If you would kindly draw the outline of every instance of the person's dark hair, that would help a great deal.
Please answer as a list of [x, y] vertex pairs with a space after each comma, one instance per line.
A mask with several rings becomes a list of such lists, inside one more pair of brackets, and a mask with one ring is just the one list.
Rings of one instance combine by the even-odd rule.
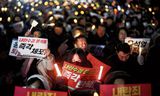
[[117, 52], [121, 51], [125, 53], [130, 53], [131, 52], [131, 48], [130, 47], [127, 43], [120, 43], [116, 48]]
[[81, 64], [81, 66], [86, 67], [92, 67], [92, 64], [88, 61], [86, 57], [86, 53], [80, 48], [73, 48], [70, 52], [67, 57], [68, 57], [67, 60], [68, 62], [73, 63], [75, 62], [72, 62], [72, 57], [73, 59], [74, 54], [78, 54], [78, 55], [82, 62], [80, 62]]
[[74, 38], [73, 44], [74, 43], [75, 44], [79, 38], [85, 38], [87, 41], [87, 37], [84, 35], [79, 35], [78, 37]]

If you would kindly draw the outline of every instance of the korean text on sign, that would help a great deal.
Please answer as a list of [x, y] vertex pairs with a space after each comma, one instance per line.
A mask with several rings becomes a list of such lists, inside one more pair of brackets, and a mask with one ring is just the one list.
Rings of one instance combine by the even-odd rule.
[[18, 50], [21, 54], [25, 56], [36, 57], [45, 57], [44, 49], [47, 49], [48, 47], [48, 39], [40, 38], [26, 37], [18, 37]]

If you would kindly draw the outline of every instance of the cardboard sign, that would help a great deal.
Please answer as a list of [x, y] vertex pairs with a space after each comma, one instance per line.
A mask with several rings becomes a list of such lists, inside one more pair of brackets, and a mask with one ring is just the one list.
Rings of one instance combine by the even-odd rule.
[[111, 85], [100, 85], [100, 96], [151, 96], [151, 84], [129, 84], [121, 85], [113, 84]]
[[9, 53], [10, 56], [15, 56], [16, 57], [20, 56], [20, 52], [17, 50], [18, 44], [18, 40], [17, 39], [13, 39], [12, 42]]
[[52, 91], [46, 90], [38, 89], [24, 88], [16, 86], [15, 88], [14, 95], [15, 96], [67, 96], [67, 92], [56, 91]]
[[127, 43], [131, 46], [132, 50], [132, 52], [139, 53], [139, 48], [142, 48], [141, 52], [142, 51], [144, 50], [142, 49], [148, 49], [150, 41], [150, 38], [132, 38], [128, 37], [125, 39], [125, 43]]
[[21, 55], [30, 57], [34, 57], [41, 58], [45, 57], [44, 49], [47, 49], [48, 47], [48, 39], [40, 38], [26, 37], [18, 37], [18, 51], [19, 51]]

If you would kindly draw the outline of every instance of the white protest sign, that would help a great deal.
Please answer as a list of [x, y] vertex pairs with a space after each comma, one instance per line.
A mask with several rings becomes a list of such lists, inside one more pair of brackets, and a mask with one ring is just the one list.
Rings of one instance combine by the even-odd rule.
[[143, 49], [148, 49], [150, 41], [150, 38], [132, 38], [128, 37], [125, 39], [125, 43], [128, 43], [131, 47], [133, 52], [134, 49], [134, 52], [140, 53], [142, 53], [138, 51], [140, 51], [139, 48], [143, 48], [140, 50], [143, 51]]
[[17, 49], [18, 45], [18, 40], [17, 39], [13, 39], [12, 42], [9, 53], [10, 56], [16, 56], [14, 57], [19, 56], [20, 56], [20, 54]]
[[45, 57], [44, 49], [47, 49], [48, 47], [48, 39], [42, 38], [27, 37], [18, 37], [18, 50], [23, 56], [34, 57], [40, 58], [43, 57], [41, 58]]

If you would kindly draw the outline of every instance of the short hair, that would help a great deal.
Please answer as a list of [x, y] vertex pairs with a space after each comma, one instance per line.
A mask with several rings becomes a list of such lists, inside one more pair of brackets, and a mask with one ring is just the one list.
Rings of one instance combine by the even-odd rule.
[[74, 38], [74, 42], [73, 43], [75, 44], [79, 38], [85, 38], [87, 41], [87, 37], [84, 35], [79, 35], [78, 37]]
[[130, 47], [127, 43], [120, 43], [116, 48], [117, 52], [121, 51], [125, 53], [130, 53], [131, 52], [131, 48]]

